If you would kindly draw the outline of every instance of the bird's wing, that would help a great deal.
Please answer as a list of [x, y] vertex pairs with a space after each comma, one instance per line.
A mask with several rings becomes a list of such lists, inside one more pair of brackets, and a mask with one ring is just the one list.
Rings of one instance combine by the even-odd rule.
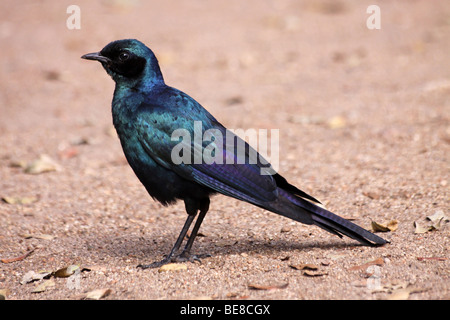
[[[245, 164], [237, 164], [237, 147], [226, 148], [226, 129], [203, 109], [200, 113], [189, 113], [177, 112], [176, 115], [164, 110], [159, 111], [154, 108], [150, 111], [144, 108], [139, 114], [136, 128], [138, 132], [139, 140], [147, 154], [163, 167], [175, 172], [185, 179], [193, 181], [224, 194], [259, 205], [275, 200], [278, 195], [277, 185], [274, 178], [270, 175], [262, 175], [261, 170], [267, 169], [268, 165], [263, 164], [259, 161], [250, 161], [249, 154], [252, 147], [230, 132], [230, 137], [244, 144], [246, 152], [244, 152]], [[221, 151], [222, 161], [217, 161], [209, 164], [204, 162], [207, 157], [202, 158], [200, 162], [190, 157], [190, 163], [174, 163], [173, 155], [179, 156], [179, 153], [172, 154], [177, 145], [181, 147], [185, 147], [184, 151], [189, 150], [193, 153], [200, 151], [202, 155], [212, 154], [204, 149], [214, 150], [213, 155]], [[194, 121], [197, 116], [201, 120], [202, 128], [201, 136], [208, 129], [215, 129], [217, 133], [222, 133], [223, 140], [203, 141], [199, 144], [194, 135]], [[180, 140], [177, 134], [173, 140], [173, 133], [180, 128], [189, 135], [190, 139], [185, 136]]]

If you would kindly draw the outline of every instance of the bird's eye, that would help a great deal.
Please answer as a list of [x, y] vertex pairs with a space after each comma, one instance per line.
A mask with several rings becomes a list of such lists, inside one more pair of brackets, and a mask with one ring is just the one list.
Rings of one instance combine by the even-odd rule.
[[128, 60], [128, 59], [130, 55], [126, 52], [123, 52], [119, 54], [119, 60], [123, 62], [127, 60]]

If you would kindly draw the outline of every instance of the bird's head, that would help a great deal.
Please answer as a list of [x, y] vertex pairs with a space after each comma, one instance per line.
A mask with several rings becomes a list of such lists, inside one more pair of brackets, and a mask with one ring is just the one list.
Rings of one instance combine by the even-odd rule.
[[80, 58], [91, 60], [95, 60], [100, 62], [107, 72], [114, 80], [118, 84], [128, 86], [136, 87], [136, 85], [146, 86], [150, 86], [155, 83], [163, 82], [163, 78], [159, 66], [157, 59], [152, 51], [140, 41], [133, 39], [125, 39], [111, 42], [107, 45], [99, 52], [85, 54]]

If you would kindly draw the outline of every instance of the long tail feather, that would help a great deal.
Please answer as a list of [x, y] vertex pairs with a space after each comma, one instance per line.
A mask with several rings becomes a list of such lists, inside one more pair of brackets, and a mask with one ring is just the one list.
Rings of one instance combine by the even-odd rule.
[[365, 245], [372, 246], [378, 246], [388, 243], [388, 241], [333, 213], [306, 200], [291, 195], [287, 192], [280, 190], [283, 201], [283, 205], [276, 208], [275, 212], [300, 222], [304, 223], [317, 225], [323, 229], [340, 237], [344, 235], [356, 240]]

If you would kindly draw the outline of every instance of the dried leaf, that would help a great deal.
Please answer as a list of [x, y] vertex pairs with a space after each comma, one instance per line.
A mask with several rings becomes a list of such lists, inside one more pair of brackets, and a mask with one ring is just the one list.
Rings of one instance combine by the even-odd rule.
[[10, 263], [23, 260], [24, 259], [30, 255], [30, 254], [34, 252], [34, 248], [26, 253], [20, 256], [12, 258], [8, 258], [2, 259], [0, 261], [4, 263]]
[[48, 288], [53, 287], [56, 285], [54, 281], [52, 280], [47, 280], [37, 285], [31, 292], [34, 293], [40, 293], [46, 291]]
[[440, 211], [436, 211], [433, 215], [429, 216], [427, 216], [427, 219], [431, 221], [434, 228], [438, 230], [442, 227], [443, 223], [446, 222], [450, 221], [449, 217], [445, 216], [444, 212], [442, 210], [438, 210]]
[[299, 270], [314, 270], [312, 271], [318, 270], [318, 266], [317, 266], [313, 264], [290, 264], [289, 266], [294, 269]]
[[434, 223], [441, 220], [441, 219], [445, 218], [447, 221], [449, 218], [445, 216], [443, 211], [441, 210], [437, 210], [433, 215], [427, 216], [428, 217], [426, 218]]
[[371, 199], [377, 200], [381, 197], [379, 193], [375, 191], [368, 191], [366, 192], [362, 192], [364, 196], [366, 196]]
[[396, 290], [387, 298], [390, 300], [406, 300], [408, 299], [410, 294], [410, 290], [407, 288], [403, 288], [401, 289]]
[[40, 272], [38, 273], [34, 271], [29, 271], [23, 276], [21, 281], [20, 282], [21, 285], [28, 283], [41, 280], [51, 275], [51, 273], [49, 272]]
[[175, 271], [180, 271], [187, 270], [187, 266], [185, 264], [175, 263], [171, 263], [163, 265], [159, 268], [158, 272], [162, 272]]
[[425, 226], [417, 221], [414, 222], [415, 229], [415, 233], [426, 233], [426, 232], [438, 230], [442, 228], [444, 223], [450, 221], [450, 218], [446, 216], [442, 210], [438, 210], [440, 211], [436, 211], [433, 215], [427, 217], [426, 219], [432, 223]]
[[189, 299], [196, 300], [213, 300], [213, 297], [211, 296], [201, 295], [203, 296], [196, 296], [192, 298]]
[[46, 172], [55, 171], [60, 170], [60, 166], [52, 159], [47, 155], [43, 154], [37, 159], [31, 162], [26, 166], [25, 171], [26, 173], [33, 174], [38, 174]]
[[36, 197], [2, 197], [1, 200], [9, 204], [30, 204], [38, 201], [38, 198]]
[[285, 289], [288, 285], [288, 283], [283, 283], [281, 284], [262, 285], [256, 284], [248, 284], [248, 288], [256, 290], [266, 290], [281, 289]]
[[417, 288], [413, 286], [408, 286], [404, 288], [399, 288], [393, 291], [389, 297], [388, 296], [388, 300], [406, 300], [409, 298], [410, 294], [422, 292], [427, 290], [429, 289], [425, 289]]
[[329, 266], [331, 263], [331, 261], [329, 260], [322, 260], [321, 263], [321, 265], [325, 266]]
[[417, 257], [417, 260], [422, 261], [445, 261], [448, 259], [444, 257]]
[[227, 298], [234, 298], [238, 297], [239, 293], [235, 292], [228, 292], [226, 295]]
[[45, 234], [36, 234], [22, 233], [24, 234], [20, 234], [20, 236], [26, 239], [37, 238], [35, 239], [52, 240], [56, 237], [51, 235]]
[[27, 161], [23, 160], [12, 160], [9, 165], [11, 167], [16, 168], [20, 168], [25, 169], [27, 165]]
[[419, 224], [416, 220], [414, 223], [415, 229], [414, 233], [419, 234], [420, 234], [435, 230], [436, 229], [432, 226], [426, 226]]
[[69, 266], [59, 269], [51, 274], [54, 276], [60, 278], [64, 278], [69, 277], [74, 274], [77, 270], [80, 271], [80, 265], [69, 265]]
[[398, 226], [398, 221], [396, 220], [392, 220], [384, 223], [380, 223], [373, 221], [371, 223], [372, 228], [373, 232], [386, 232], [393, 231], [397, 230]]
[[368, 268], [368, 267], [374, 265], [381, 266], [385, 263], [384, 262], [383, 258], [380, 257], [372, 261], [370, 261], [364, 264], [360, 265], [354, 266], [348, 269], [348, 270], [352, 271], [359, 270], [364, 270]]
[[85, 299], [96, 300], [98, 300], [107, 296], [111, 293], [112, 290], [107, 288], [102, 288], [104, 289], [98, 289], [91, 291], [86, 294]]
[[321, 271], [320, 271], [318, 266], [313, 264], [295, 264], [297, 265], [290, 264], [290, 267], [297, 270], [302, 270], [302, 275], [308, 276], [311, 277], [316, 277], [321, 276], [329, 274], [328, 273]]
[[69, 266], [62, 268], [52, 272], [40, 272], [30, 271], [25, 274], [20, 282], [22, 284], [31, 283], [29, 282], [38, 281], [43, 279], [47, 279], [51, 277], [61, 278], [65, 278], [69, 277], [78, 272], [91, 271], [91, 269], [86, 267], [81, 268], [80, 265], [69, 265]]
[[321, 271], [317, 270], [304, 270], [302, 274], [306, 276], [313, 277], [317, 277], [327, 275], [329, 274], [326, 272]]
[[6, 300], [8, 295], [10, 294], [10, 293], [9, 289], [5, 289], [7, 288], [3, 289], [0, 289], [0, 300]]
[[398, 220], [394, 220], [396, 219], [389, 221], [387, 224], [387, 228], [391, 231], [393, 232], [397, 230], [398, 226]]
[[330, 129], [338, 129], [343, 128], [347, 125], [347, 121], [344, 117], [340, 116], [336, 116], [334, 117], [333, 117], [327, 121], [327, 124]]
[[51, 235], [45, 234], [36, 234], [38, 235], [33, 235], [34, 238], [45, 240], [53, 240], [55, 237]]

